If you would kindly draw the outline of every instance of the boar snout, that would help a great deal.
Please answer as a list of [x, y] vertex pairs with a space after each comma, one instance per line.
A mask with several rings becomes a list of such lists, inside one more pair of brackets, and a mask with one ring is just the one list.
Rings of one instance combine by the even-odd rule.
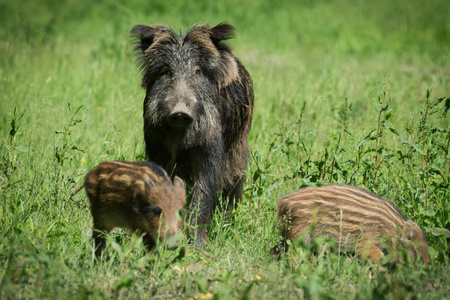
[[184, 111], [176, 111], [168, 116], [168, 124], [173, 127], [181, 128], [185, 128], [189, 126], [193, 121], [193, 118], [188, 112]]
[[182, 232], [178, 232], [178, 233], [167, 238], [165, 241], [166, 246], [168, 250], [176, 250], [179, 246], [180, 243], [183, 238], [183, 234]]

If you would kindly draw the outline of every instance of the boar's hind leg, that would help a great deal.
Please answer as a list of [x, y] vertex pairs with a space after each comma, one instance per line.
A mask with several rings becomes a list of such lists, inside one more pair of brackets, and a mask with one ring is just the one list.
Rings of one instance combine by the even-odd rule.
[[100, 257], [106, 245], [106, 240], [105, 236], [106, 232], [105, 231], [94, 228], [93, 235], [95, 247], [95, 255], [97, 258]]
[[106, 226], [101, 222], [99, 221], [100, 217], [96, 217], [98, 218], [94, 218], [94, 223], [93, 234], [95, 251], [95, 255], [96, 257], [100, 257], [102, 253], [102, 252], [106, 246], [106, 239], [105, 235], [111, 231], [113, 229]]

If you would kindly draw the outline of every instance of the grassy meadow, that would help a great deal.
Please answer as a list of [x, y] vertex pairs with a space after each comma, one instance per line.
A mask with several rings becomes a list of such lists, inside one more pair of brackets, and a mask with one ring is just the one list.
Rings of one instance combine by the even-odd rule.
[[[384, 299], [448, 299], [450, 292], [450, 74], [450, 6], [446, 0], [351, 1], [347, 0], [228, 1], [131, 0], [127, 1], [49, 0], [0, 1], [0, 299]], [[84, 190], [78, 194], [79, 201], [70, 200], [71, 191], [81, 184], [86, 172], [104, 160], [144, 161], [142, 105], [145, 94], [141, 87], [128, 33], [134, 24], [164, 23], [183, 33], [194, 23], [217, 24], [225, 21], [237, 27], [237, 36], [228, 42], [253, 76], [255, 95], [253, 123], [249, 141], [251, 149], [244, 200], [229, 222], [218, 212], [209, 227], [209, 242], [203, 254], [188, 246], [172, 252], [159, 247], [158, 254], [144, 254], [141, 237], [119, 230], [109, 235], [108, 259], [93, 262], [92, 219]], [[417, 223], [427, 235], [432, 260], [428, 265], [401, 259], [403, 251], [395, 252], [378, 266], [351, 254], [339, 254], [326, 251], [328, 243], [319, 241], [317, 249], [296, 243], [289, 255], [276, 262], [270, 258], [269, 250], [279, 239], [276, 223], [276, 200], [282, 195], [306, 186], [320, 186], [332, 183], [346, 183], [365, 188], [393, 201], [407, 217]]]

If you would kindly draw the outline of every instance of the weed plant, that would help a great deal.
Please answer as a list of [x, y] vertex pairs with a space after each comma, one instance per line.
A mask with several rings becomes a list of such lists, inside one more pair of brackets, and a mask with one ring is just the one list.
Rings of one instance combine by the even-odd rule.
[[[0, 299], [147, 299], [151, 298], [234, 299], [446, 299], [450, 293], [450, 185], [450, 128], [449, 124], [450, 40], [449, 5], [445, 0], [379, 1], [290, 1], [192, 1], [162, 0], [148, 1], [0, 0], [0, 231]], [[108, 235], [108, 259], [93, 260], [92, 223], [88, 202], [83, 192], [77, 195], [82, 201], [73, 201], [68, 195], [82, 182], [85, 172], [105, 160], [144, 161], [142, 106], [145, 92], [141, 89], [128, 34], [133, 25], [163, 23], [184, 31], [196, 22], [215, 24], [225, 21], [237, 27], [237, 38], [229, 42], [254, 78], [255, 106], [250, 142], [251, 149], [243, 202], [229, 219], [217, 212], [208, 228], [210, 238], [204, 253], [187, 245], [175, 251], [167, 251], [159, 244], [157, 253], [145, 254], [141, 237], [119, 230]], [[427, 266], [401, 258], [402, 251], [393, 253], [384, 264], [375, 265], [352, 254], [329, 252], [329, 241], [319, 239], [314, 249], [297, 240], [279, 262], [271, 259], [269, 249], [279, 241], [276, 224], [276, 200], [283, 194], [308, 186], [347, 183], [365, 188], [393, 201], [405, 215], [425, 230], [432, 259]]]

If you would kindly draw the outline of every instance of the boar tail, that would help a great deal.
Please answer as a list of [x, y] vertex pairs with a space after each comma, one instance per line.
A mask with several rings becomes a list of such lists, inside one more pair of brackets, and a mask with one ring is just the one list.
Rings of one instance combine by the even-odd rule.
[[75, 195], [83, 188], [84, 188], [84, 184], [82, 184], [82, 185], [75, 189], [74, 192], [70, 195], [70, 199], [71, 198]]

